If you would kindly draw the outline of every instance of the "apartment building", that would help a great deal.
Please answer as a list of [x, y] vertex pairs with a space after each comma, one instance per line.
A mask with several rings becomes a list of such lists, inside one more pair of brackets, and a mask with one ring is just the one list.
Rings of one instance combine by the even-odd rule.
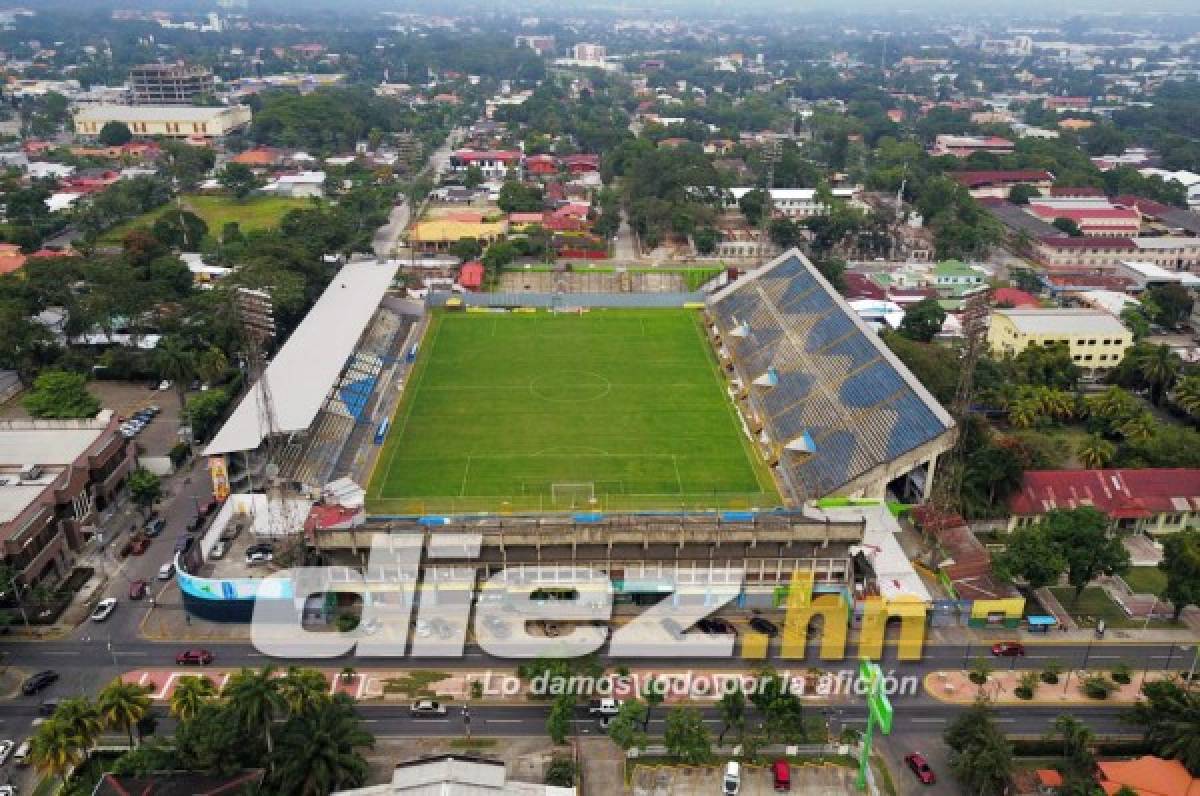
[[1089, 309], [1063, 308], [1028, 308], [993, 308], [987, 339], [991, 353], [1002, 356], [1015, 356], [1031, 345], [1067, 344], [1073, 361], [1083, 370], [1085, 378], [1094, 378], [1120, 363], [1125, 351], [1134, 344], [1132, 333], [1124, 327], [1118, 319], [1106, 312]]
[[1124, 261], [1148, 262], [1169, 270], [1200, 273], [1200, 237], [1174, 236], [1148, 237], [1041, 237], [1034, 245], [1034, 259], [1049, 269], [1084, 268], [1111, 270], [1117, 268]]
[[130, 81], [133, 104], [138, 105], [174, 105], [189, 106], [200, 96], [213, 93], [215, 86], [215, 78], [212, 72], [206, 68], [181, 64], [147, 64], [131, 68]]
[[511, 150], [484, 150], [462, 149], [451, 154], [449, 162], [453, 172], [464, 172], [472, 166], [479, 167], [486, 179], [504, 179], [511, 170], [520, 169], [523, 157], [521, 151]]
[[109, 506], [136, 463], [136, 448], [119, 432], [118, 419], [111, 410], [106, 410], [93, 419], [75, 420], [0, 420], [0, 560], [15, 571], [22, 584], [30, 586], [43, 581], [55, 583], [70, 571], [76, 553], [85, 545], [98, 512]]
[[97, 136], [106, 123], [115, 121], [126, 124], [135, 137], [150, 137], [159, 136], [173, 138], [212, 139], [221, 138], [249, 124], [252, 118], [251, 108], [242, 105], [209, 107], [194, 107], [165, 105], [153, 106], [91, 105], [78, 109], [74, 118], [75, 134], [82, 136]]
[[[773, 213], [795, 219], [801, 219], [816, 215], [824, 215], [828, 209], [818, 198], [816, 189], [770, 189]], [[726, 208], [730, 210], [737, 209], [740, 199], [752, 191], [761, 189], [745, 187], [731, 188], [726, 197]], [[835, 188], [830, 192], [834, 199], [848, 201], [861, 208], [857, 198], [859, 191], [855, 188]]]

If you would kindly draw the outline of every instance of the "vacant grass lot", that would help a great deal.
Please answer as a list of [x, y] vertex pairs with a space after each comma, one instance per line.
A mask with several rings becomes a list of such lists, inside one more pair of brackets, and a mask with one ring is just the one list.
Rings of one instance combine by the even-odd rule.
[[[1098, 620], [1103, 619], [1108, 627], [1118, 628], [1141, 627], [1146, 625], [1145, 619], [1131, 618], [1109, 596], [1102, 588], [1090, 586], [1084, 589], [1077, 604], [1073, 604], [1074, 589], [1067, 587], [1052, 587], [1050, 590], [1064, 607], [1077, 621], [1086, 626], [1095, 626]], [[1180, 627], [1183, 623], [1170, 620], [1153, 619], [1149, 622], [1149, 627]]]
[[370, 483], [370, 508], [377, 513], [665, 508], [746, 508], [781, 504], [768, 473], [746, 440], [696, 313], [682, 310], [600, 310], [583, 314], [519, 313], [440, 313], [435, 315]]
[[1132, 567], [1128, 573], [1122, 576], [1126, 583], [1137, 593], [1153, 594], [1161, 597], [1166, 587], [1167, 578], [1165, 573], [1156, 567]]
[[[184, 209], [189, 210], [204, 220], [208, 227], [210, 235], [219, 236], [226, 223], [237, 222], [243, 232], [274, 228], [289, 210], [311, 206], [311, 200], [276, 197], [251, 197], [241, 201], [228, 196], [189, 194], [182, 198]], [[160, 215], [177, 207], [173, 201], [166, 205], [115, 227], [104, 234], [100, 239], [102, 243], [119, 244], [126, 233], [134, 229], [151, 227]]]

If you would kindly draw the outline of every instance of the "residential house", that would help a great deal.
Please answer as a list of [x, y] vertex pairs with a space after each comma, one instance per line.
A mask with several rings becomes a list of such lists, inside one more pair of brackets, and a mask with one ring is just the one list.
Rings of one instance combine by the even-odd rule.
[[937, 263], [933, 268], [932, 277], [933, 285], [941, 296], [961, 296], [964, 292], [986, 284], [986, 273], [982, 270], [956, 260], [950, 260]]
[[278, 175], [261, 188], [264, 193], [293, 198], [320, 198], [324, 196], [324, 188], [327, 174], [323, 171], [302, 171], [302, 172]]
[[949, 155], [964, 159], [977, 152], [982, 152], [1001, 155], [1010, 154], [1016, 149], [1013, 142], [997, 136], [978, 136], [941, 134], [936, 137], [934, 145], [930, 148], [930, 154], [934, 156]]
[[504, 179], [510, 171], [515, 171], [520, 169], [523, 157], [521, 152], [513, 150], [480, 150], [462, 149], [451, 154], [449, 162], [452, 170], [456, 172], [465, 172], [472, 166], [478, 167], [487, 179]]
[[976, 198], [990, 197], [1007, 199], [1012, 188], [1017, 185], [1025, 185], [1035, 188], [1043, 195], [1050, 191], [1053, 183], [1053, 175], [1043, 170], [996, 170], [992, 171], [975, 171], [955, 172], [947, 175], [966, 187], [972, 196]]
[[19, 245], [10, 243], [0, 243], [0, 275], [13, 273], [20, 270], [24, 266], [27, 261], [27, 256], [23, 254]]
[[1081, 368], [1087, 378], [1093, 378], [1118, 365], [1125, 352], [1133, 343], [1132, 333], [1116, 318], [1107, 312], [1078, 308], [993, 308], [988, 333], [988, 344], [994, 354], [1002, 356], [1015, 356], [1031, 345], [1067, 344], [1073, 361]]
[[508, 222], [461, 221], [442, 219], [420, 221], [411, 227], [408, 233], [408, 240], [411, 246], [423, 253], [447, 252], [458, 241], [464, 238], [474, 238], [486, 246], [497, 240], [508, 232]]
[[332, 796], [426, 796], [430, 794], [469, 794], [473, 796], [575, 796], [575, 787], [554, 786], [510, 779], [504, 761], [461, 755], [441, 755], [397, 763], [389, 783], [333, 792]]
[[1140, 796], [1200, 796], [1200, 778], [1193, 777], [1184, 765], [1178, 760], [1161, 758], [1147, 755], [1133, 760], [1101, 761], [1096, 762], [1096, 782], [1107, 796], [1114, 796], [1124, 788]]

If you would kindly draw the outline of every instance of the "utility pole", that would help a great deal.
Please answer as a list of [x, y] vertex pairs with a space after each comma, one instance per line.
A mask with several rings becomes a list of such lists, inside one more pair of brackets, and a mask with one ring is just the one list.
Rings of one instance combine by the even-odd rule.
[[760, 265], [765, 264], [767, 260], [768, 231], [773, 209], [772, 192], [775, 180], [775, 167], [781, 153], [779, 140], [775, 139], [770, 142], [764, 155], [764, 160], [767, 166], [767, 171], [765, 183], [765, 204], [760, 218], [759, 243], [759, 255]]

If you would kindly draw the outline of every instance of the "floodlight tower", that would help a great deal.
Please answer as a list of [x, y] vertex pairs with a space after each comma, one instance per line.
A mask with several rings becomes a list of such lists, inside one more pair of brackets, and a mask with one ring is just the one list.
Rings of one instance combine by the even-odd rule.
[[760, 219], [759, 257], [760, 265], [765, 264], [767, 260], [768, 229], [773, 207], [773, 203], [771, 193], [773, 189], [775, 180], [775, 166], [781, 155], [781, 147], [778, 139], [774, 139], [769, 143], [764, 155], [764, 161], [767, 166], [767, 171], [765, 183], [765, 203]]

